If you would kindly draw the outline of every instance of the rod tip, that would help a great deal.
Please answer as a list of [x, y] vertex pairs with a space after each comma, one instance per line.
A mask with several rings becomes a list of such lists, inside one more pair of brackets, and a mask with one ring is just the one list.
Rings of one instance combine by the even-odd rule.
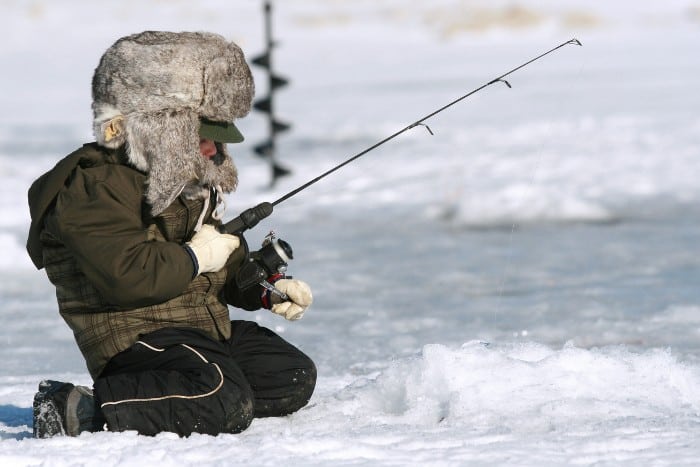
[[569, 41], [570, 44], [574, 44], [577, 45], [582, 46], [582, 44], [578, 39], [574, 38]]

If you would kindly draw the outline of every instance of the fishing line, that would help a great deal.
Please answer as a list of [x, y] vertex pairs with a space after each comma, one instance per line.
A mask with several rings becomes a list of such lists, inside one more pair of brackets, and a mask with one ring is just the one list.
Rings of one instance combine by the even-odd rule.
[[[499, 284], [497, 301], [493, 316], [494, 323], [497, 321], [497, 315], [502, 311], [508, 272], [513, 270], [514, 244], [514, 235], [519, 224], [516, 218], [511, 224], [508, 237], [508, 248], [506, 261]], [[548, 119], [543, 132], [544, 137], [540, 138], [539, 147], [537, 151], [536, 162], [529, 178], [528, 187], [533, 187], [537, 185], [537, 175], [543, 166], [544, 152], [546, 145], [552, 142], [550, 137], [553, 131], [552, 128], [554, 122], [552, 119]], [[577, 79], [568, 79], [567, 83], [560, 94], [566, 95], [566, 98], [569, 104], [573, 98], [572, 90], [574, 83], [580, 81], [584, 66], [583, 62], [576, 74]], [[528, 333], [527, 329], [513, 331], [514, 337], [525, 337]], [[570, 105], [561, 106], [570, 109]]]

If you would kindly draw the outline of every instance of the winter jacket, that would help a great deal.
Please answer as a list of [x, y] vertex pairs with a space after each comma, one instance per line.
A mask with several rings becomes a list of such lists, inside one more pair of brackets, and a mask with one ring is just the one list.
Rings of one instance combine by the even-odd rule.
[[[203, 199], [186, 199], [181, 195], [157, 217], [150, 216], [150, 207], [143, 201], [147, 175], [127, 165], [123, 149], [106, 149], [92, 142], [69, 155], [34, 183], [29, 191], [29, 202], [32, 219], [27, 246], [28, 251], [37, 269], [44, 267], [51, 282], [55, 285], [60, 314], [71, 328], [93, 378], [97, 378], [109, 360], [135, 343], [141, 334], [167, 327], [187, 327], [200, 329], [216, 340], [228, 339], [231, 332], [227, 304], [250, 310], [261, 308], [260, 291], [257, 286], [242, 292], [231, 279], [245, 258], [244, 244], [232, 254], [225, 268], [218, 272], [194, 276], [193, 261], [182, 245], [190, 239], [204, 205]], [[216, 224], [207, 212], [204, 222]]]

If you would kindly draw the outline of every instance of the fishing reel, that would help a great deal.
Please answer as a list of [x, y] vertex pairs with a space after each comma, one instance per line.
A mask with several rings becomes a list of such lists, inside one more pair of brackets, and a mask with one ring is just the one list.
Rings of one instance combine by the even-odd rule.
[[265, 238], [262, 243], [262, 247], [256, 251], [249, 252], [246, 256], [244, 263], [238, 271], [236, 277], [236, 282], [239, 287], [244, 290], [256, 284], [261, 285], [272, 293], [277, 295], [283, 300], [287, 300], [288, 296], [276, 288], [266, 279], [279, 274], [284, 275], [287, 269], [289, 260], [293, 259], [293, 254], [291, 246], [285, 241], [276, 237], [274, 232], [271, 231]]

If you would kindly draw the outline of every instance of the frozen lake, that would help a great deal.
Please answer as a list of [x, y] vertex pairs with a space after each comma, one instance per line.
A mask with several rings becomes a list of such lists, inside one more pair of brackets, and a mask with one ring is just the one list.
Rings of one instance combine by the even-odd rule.
[[[257, 320], [299, 346], [317, 362], [320, 382], [310, 405], [290, 418], [256, 420], [242, 435], [145, 438], [131, 433], [86, 434], [76, 439], [31, 440], [31, 400], [39, 380], [49, 378], [91, 384], [82, 359], [56, 309], [54, 293], [43, 272], [34, 271], [24, 249], [29, 220], [25, 192], [34, 179], [90, 137], [89, 80], [100, 55], [119, 36], [146, 29], [210, 30], [239, 41], [250, 58], [263, 50], [259, 3], [204, 2], [196, 12], [185, 3], [155, 2], [112, 4], [104, 10], [120, 21], [107, 22], [92, 3], [72, 0], [60, 10], [50, 2], [13, 2], [0, 6], [8, 41], [1, 41], [0, 154], [0, 238], [4, 246], [0, 264], [0, 458], [1, 465], [231, 465], [442, 465], [694, 465], [700, 455], [700, 182], [697, 39], [700, 35], [700, 10], [696, 2], [675, 0], [656, 7], [629, 2], [593, 7], [584, 2], [538, 2], [538, 7], [513, 7], [504, 2], [437, 2], [409, 10], [400, 2], [280, 2], [275, 16], [281, 41], [274, 65], [292, 84], [278, 92], [279, 117], [295, 126], [279, 140], [280, 160], [294, 172], [268, 190], [268, 167], [250, 149], [264, 137], [264, 120], [256, 111], [239, 123], [247, 141], [231, 150], [242, 174], [239, 191], [228, 199], [229, 217], [263, 200], [271, 201], [433, 110], [560, 43], [577, 36], [585, 46], [567, 46], [507, 78], [514, 88], [495, 84], [427, 122], [435, 135], [417, 127], [285, 202], [246, 238], [255, 246], [271, 228], [295, 248], [291, 274], [310, 283], [316, 300], [302, 321], [290, 323], [268, 313], [232, 310], [232, 318]], [[259, 97], [267, 92], [257, 74]]]

